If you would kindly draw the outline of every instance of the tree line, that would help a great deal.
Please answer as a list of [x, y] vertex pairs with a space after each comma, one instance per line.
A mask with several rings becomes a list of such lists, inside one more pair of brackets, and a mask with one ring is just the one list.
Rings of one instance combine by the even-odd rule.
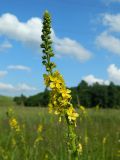
[[[92, 85], [88, 85], [88, 83], [82, 80], [78, 85], [77, 87], [72, 87], [68, 89], [71, 89], [72, 101], [73, 105], [77, 107], [77, 106], [81, 105], [87, 108], [91, 108], [97, 106], [97, 105], [102, 108], [120, 108], [120, 86], [118, 85], [116, 85], [112, 82], [108, 85], [103, 84], [95, 83]], [[49, 95], [50, 91], [46, 89], [45, 90], [45, 91], [29, 97], [22, 95], [19, 97], [14, 97], [14, 101], [15, 101], [17, 105], [31, 106], [35, 106], [46, 107], [48, 106], [49, 99]]]

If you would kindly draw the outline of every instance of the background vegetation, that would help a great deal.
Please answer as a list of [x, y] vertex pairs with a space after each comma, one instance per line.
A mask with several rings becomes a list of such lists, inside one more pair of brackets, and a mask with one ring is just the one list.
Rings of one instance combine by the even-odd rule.
[[[76, 107], [79, 105], [83, 105], [84, 107], [91, 108], [96, 106], [97, 105], [98, 105], [103, 108], [120, 108], [120, 86], [115, 84], [111, 82], [109, 85], [101, 85], [98, 83], [92, 84], [94, 85], [88, 85], [87, 82], [83, 81], [81, 81], [79, 85], [76, 87], [74, 87], [70, 88], [72, 92], [72, 102]], [[49, 99], [49, 91], [46, 89], [45, 91], [36, 95], [28, 97], [26, 97], [23, 95], [22, 95], [19, 97], [15, 97], [14, 100], [18, 105], [31, 106], [39, 106], [46, 107], [48, 103]]]

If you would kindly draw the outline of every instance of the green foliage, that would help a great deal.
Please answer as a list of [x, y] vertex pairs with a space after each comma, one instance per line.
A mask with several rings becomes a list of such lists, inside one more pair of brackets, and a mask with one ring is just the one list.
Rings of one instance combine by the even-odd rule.
[[23, 105], [21, 106], [25, 105], [25, 100], [26, 102], [27, 96], [26, 98], [23, 94], [19, 97], [14, 97], [13, 101], [14, 99], [14, 103], [15, 101], [17, 105]]
[[[102, 108], [120, 108], [120, 86], [113, 84], [115, 83], [111, 83], [108, 85], [101, 85], [97, 83], [94, 84], [90, 86], [85, 81], [81, 81], [81, 83], [76, 87], [74, 87], [70, 88], [72, 97], [72, 104], [76, 107], [78, 107], [80, 104], [86, 107], [86, 108], [90, 108], [94, 107], [98, 105]], [[22, 100], [24, 99], [23, 103], [21, 100], [21, 97], [15, 97], [14, 100], [18, 105], [22, 105], [23, 104], [26, 106], [40, 106], [45, 107], [48, 105], [49, 99], [49, 91], [46, 89], [45, 91], [36, 95], [28, 97], [22, 98]], [[7, 100], [0, 100], [3, 105], [6, 104]], [[11, 102], [10, 98], [8, 98], [8, 102], [10, 100]]]
[[47, 107], [49, 100], [49, 92], [46, 88], [45, 91], [35, 95], [28, 97], [24, 97], [26, 96], [22, 95], [19, 97], [14, 97], [13, 101], [14, 99], [14, 101], [17, 105], [28, 106], [29, 107], [33, 106], [36, 107], [34, 106], [38, 107], [36, 106], [43, 107]]
[[49, 98], [49, 91], [46, 89], [45, 91], [36, 95], [28, 97], [25, 102], [25, 104], [24, 102], [25, 106], [34, 106], [47, 107], [48, 106]]
[[88, 85], [85, 81], [81, 81], [81, 83], [76, 87], [71, 88], [72, 92], [73, 102], [76, 107], [79, 103], [87, 108], [91, 108], [96, 106], [99, 105], [99, 107], [104, 108], [120, 108], [120, 86], [118, 86], [111, 82], [109, 85], [102, 85], [98, 83], [94, 83], [93, 85]]
[[[24, 151], [22, 147], [18, 136], [17, 143], [18, 147], [11, 148], [10, 144], [12, 135], [14, 136], [9, 127], [8, 118], [5, 113], [9, 109], [1, 107], [0, 110], [0, 160], [21, 160], [21, 156], [23, 160], [62, 160], [69, 160], [68, 154], [66, 151], [66, 144], [64, 139], [66, 132], [66, 127], [65, 123], [59, 123], [56, 116], [48, 114], [47, 109], [43, 108], [27, 108], [20, 106], [22, 107], [14, 107], [15, 116], [19, 123], [22, 128], [23, 123], [25, 127], [22, 131], [26, 140], [26, 153]], [[78, 119], [78, 125], [77, 132], [79, 135], [79, 139], [82, 146], [82, 150], [80, 160], [119, 160], [119, 153], [118, 153], [120, 146], [120, 130], [119, 126], [120, 122], [120, 110], [110, 109], [106, 109], [102, 110], [102, 109], [97, 110], [93, 109], [88, 109], [88, 116], [82, 120]], [[40, 123], [43, 127], [42, 133], [43, 140], [38, 144], [36, 149], [33, 148], [33, 143], [37, 136], [36, 132]], [[26, 154], [27, 158], [24, 158], [25, 154]], [[6, 158], [8, 154], [9, 158]]]

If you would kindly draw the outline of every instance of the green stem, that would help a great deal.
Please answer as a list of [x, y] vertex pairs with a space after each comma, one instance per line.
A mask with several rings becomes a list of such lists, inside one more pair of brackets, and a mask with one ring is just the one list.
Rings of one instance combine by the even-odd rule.
[[68, 153], [71, 155], [69, 155], [71, 158], [71, 160], [78, 160], [78, 153], [77, 149], [76, 140], [75, 128], [73, 124], [72, 125], [67, 116], [67, 115], [65, 116], [68, 128]]

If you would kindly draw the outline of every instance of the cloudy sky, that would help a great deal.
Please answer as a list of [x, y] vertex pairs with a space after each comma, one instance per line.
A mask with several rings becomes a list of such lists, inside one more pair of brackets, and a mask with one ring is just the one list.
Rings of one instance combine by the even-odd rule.
[[41, 56], [42, 54], [40, 48], [41, 39], [42, 19], [43, 12], [47, 9], [52, 15], [52, 38], [54, 42], [54, 49], [56, 56], [54, 60], [56, 63], [58, 68], [65, 78], [67, 86], [69, 87], [78, 85], [82, 79], [86, 81], [90, 84], [96, 82], [108, 84], [111, 80], [116, 84], [120, 84], [120, 0], [87, 0], [83, 1], [77, 0], [38, 0], [23, 0], [19, 1], [11, 0], [1, 0], [0, 5], [0, 94], [13, 96], [22, 94], [31, 95], [44, 90], [44, 85], [42, 76], [45, 71], [43, 66], [41, 64]]

